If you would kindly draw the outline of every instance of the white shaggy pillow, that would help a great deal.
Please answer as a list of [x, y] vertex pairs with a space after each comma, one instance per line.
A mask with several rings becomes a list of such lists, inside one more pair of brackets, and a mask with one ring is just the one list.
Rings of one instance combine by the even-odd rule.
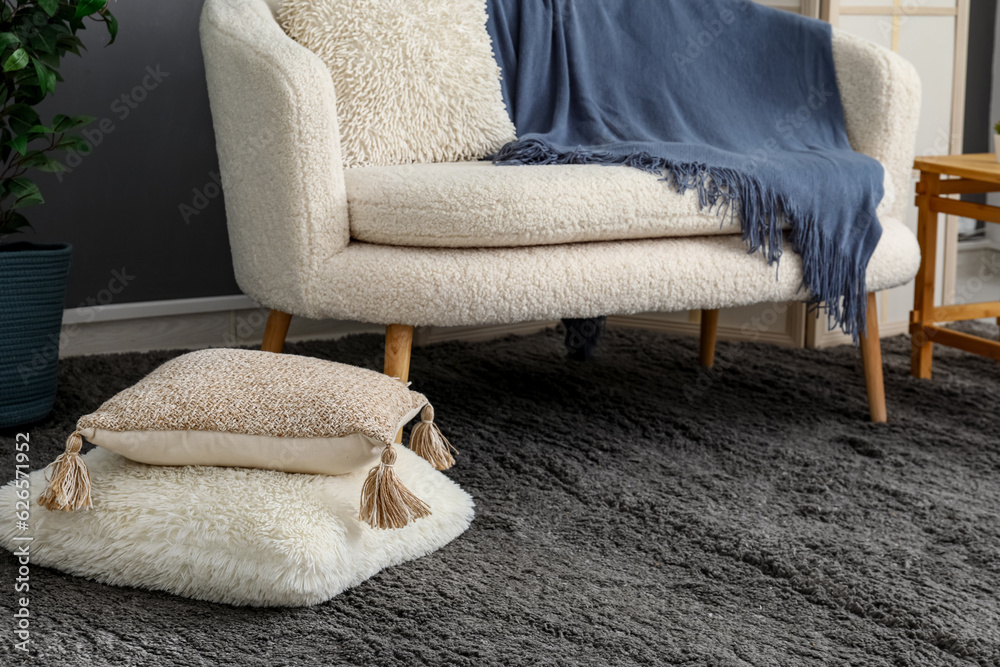
[[269, 606], [303, 606], [323, 602], [382, 570], [436, 551], [466, 530], [474, 517], [473, 501], [465, 491], [418, 456], [396, 444], [398, 471], [431, 507], [432, 514], [395, 531], [376, 530], [357, 520], [357, 500], [366, 477], [364, 471], [336, 476], [295, 474], [268, 470], [193, 466], [163, 467], [140, 464], [98, 447], [83, 457], [94, 475], [92, 509], [80, 513], [49, 511], [37, 507], [38, 495], [46, 484], [42, 470], [0, 488], [0, 511], [12, 518], [19, 497], [31, 497], [30, 533], [18, 531], [12, 519], [0, 526], [0, 545], [13, 552], [24, 545], [29, 534], [31, 562], [109, 584], [160, 590], [187, 597], [236, 605]]
[[500, 70], [494, 59], [487, 28], [486, 0], [283, 0], [277, 18], [288, 35], [318, 55], [332, 71], [335, 89], [343, 159], [346, 167], [399, 165], [417, 162], [447, 162], [482, 159], [515, 138], [515, 129], [505, 109], [500, 86]]

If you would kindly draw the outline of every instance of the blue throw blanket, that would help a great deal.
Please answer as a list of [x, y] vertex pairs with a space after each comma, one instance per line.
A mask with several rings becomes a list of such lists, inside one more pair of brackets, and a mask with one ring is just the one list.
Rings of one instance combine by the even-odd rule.
[[786, 239], [803, 258], [804, 283], [815, 304], [826, 301], [830, 326], [838, 325], [855, 338], [864, 330], [867, 299], [865, 269], [882, 232], [875, 210], [883, 195], [883, 169], [877, 161], [850, 149], [835, 72], [829, 24], [742, 0], [489, 0], [489, 29], [503, 77], [503, 93], [519, 137], [493, 157], [496, 164], [623, 164], [659, 174], [680, 192], [696, 189], [702, 206], [718, 209], [724, 220], [738, 213], [750, 252], [763, 251], [770, 263], [777, 263], [782, 253], [782, 213], [792, 227]]

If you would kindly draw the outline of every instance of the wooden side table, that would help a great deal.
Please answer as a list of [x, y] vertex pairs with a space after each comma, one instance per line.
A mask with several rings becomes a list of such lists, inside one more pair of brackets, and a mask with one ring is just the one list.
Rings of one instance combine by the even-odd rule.
[[914, 168], [920, 171], [916, 202], [919, 208], [918, 237], [922, 255], [921, 265], [916, 280], [914, 309], [911, 313], [910, 330], [912, 339], [911, 372], [915, 378], [931, 378], [933, 344], [940, 344], [1000, 360], [1000, 342], [995, 341], [936, 326], [940, 323], [1000, 316], [1000, 301], [938, 307], [934, 306], [938, 219], [939, 214], [952, 214], [1000, 224], [1000, 207], [949, 199], [945, 195], [995, 192], [1000, 191], [1000, 164], [993, 153], [916, 158]]

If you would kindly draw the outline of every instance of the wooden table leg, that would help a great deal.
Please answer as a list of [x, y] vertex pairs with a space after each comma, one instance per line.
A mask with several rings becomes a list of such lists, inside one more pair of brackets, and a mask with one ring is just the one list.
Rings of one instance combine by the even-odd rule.
[[915, 378], [930, 379], [932, 371], [932, 344], [921, 327], [933, 323], [936, 269], [938, 215], [930, 209], [930, 200], [940, 192], [940, 175], [922, 171], [918, 190], [917, 203], [919, 210], [917, 235], [922, 257], [915, 285], [915, 304], [911, 319], [914, 328], [911, 332], [911, 373]]

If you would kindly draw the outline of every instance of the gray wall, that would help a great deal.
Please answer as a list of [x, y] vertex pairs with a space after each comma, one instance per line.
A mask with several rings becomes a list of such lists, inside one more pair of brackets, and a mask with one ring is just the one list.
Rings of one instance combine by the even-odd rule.
[[[119, 40], [108, 48], [104, 25], [92, 24], [83, 36], [88, 48], [80, 59], [69, 55], [63, 65], [64, 82], [57, 85], [55, 96], [45, 103], [43, 119], [54, 113], [87, 114], [102, 119], [87, 128], [94, 146], [89, 156], [63, 158], [72, 171], [57, 177], [46, 174], [37, 177], [47, 204], [26, 211], [36, 230], [24, 240], [72, 242], [75, 250], [66, 307], [77, 307], [99, 296], [105, 301], [113, 290], [113, 303], [237, 294], [226, 233], [223, 197], [213, 179], [218, 169], [198, 33], [198, 18], [203, 0], [122, 0], [111, 5], [120, 22]], [[112, 282], [124, 269], [127, 285], [118, 291], [121, 281]]]
[[992, 129], [995, 122], [991, 112], [991, 99], [993, 88], [996, 17], [996, 0], [976, 0], [970, 4], [970, 19], [966, 105], [964, 123], [966, 129], [963, 150], [967, 153], [981, 153], [993, 151]]

